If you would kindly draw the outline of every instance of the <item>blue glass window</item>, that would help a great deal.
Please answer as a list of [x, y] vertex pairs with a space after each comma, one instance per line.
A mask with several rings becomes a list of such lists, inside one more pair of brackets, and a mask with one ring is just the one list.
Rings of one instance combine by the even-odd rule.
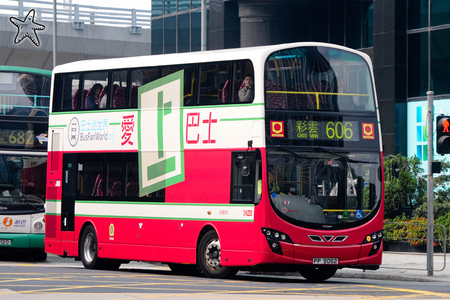
[[176, 36], [176, 17], [174, 16], [172, 17], [166, 17], [164, 20], [164, 41], [165, 39], [164, 48], [164, 53], [176, 53], [176, 41], [177, 43]]
[[164, 14], [168, 14], [175, 13], [176, 11], [177, 5], [177, 1], [175, 0], [165, 0], [164, 3]]
[[182, 14], [178, 15], [178, 52], [189, 52], [190, 50], [190, 15], [191, 14], [187, 13], [186, 14]]

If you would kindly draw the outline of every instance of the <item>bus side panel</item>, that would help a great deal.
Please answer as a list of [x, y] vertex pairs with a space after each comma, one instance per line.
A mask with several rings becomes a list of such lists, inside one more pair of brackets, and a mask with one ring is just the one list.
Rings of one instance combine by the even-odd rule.
[[231, 162], [231, 150], [184, 150], [185, 181], [166, 188], [166, 203], [230, 203]]
[[[78, 217], [76, 223], [80, 226], [87, 222], [92, 223], [96, 231], [98, 241], [102, 243], [129, 244], [151, 246], [158, 246], [181, 247], [195, 248], [196, 244], [196, 232], [198, 232], [201, 224], [197, 224], [198, 222], [189, 221], [167, 220], [161, 220], [138, 218], [134, 219], [126, 218], [99, 218], [89, 217], [91, 218]], [[81, 228], [76, 230], [81, 235]]]
[[67, 255], [69, 257], [77, 257], [78, 255], [78, 245], [77, 241], [74, 241], [67, 238], [66, 240], [62, 240], [61, 243], [61, 251], [63, 255]]
[[[78, 217], [76, 224], [92, 223], [96, 230], [99, 246], [99, 256], [105, 258], [114, 258], [130, 260], [157, 261], [179, 263], [196, 263], [196, 248], [200, 232], [204, 226], [211, 225], [216, 228], [219, 236], [224, 257], [224, 265], [248, 265], [253, 263], [253, 243], [252, 236], [253, 222], [219, 222], [206, 223], [202, 221], [176, 220], [131, 219], [113, 218], [86, 218]], [[69, 256], [76, 256], [73, 252], [77, 250], [76, 243], [64, 242], [64, 248]], [[82, 234], [81, 228], [77, 228], [78, 236]]]
[[[57, 219], [60, 215], [60, 208], [61, 201], [56, 199], [60, 199], [59, 195], [60, 189], [49, 186], [54, 183], [51, 180], [50, 183], [47, 183], [47, 198], [45, 206], [46, 210], [45, 219], [46, 224], [45, 233], [46, 238], [52, 239], [57, 238], [59, 230], [58, 229], [58, 225], [61, 224], [57, 222]], [[59, 207], [59, 212], [58, 210]]]
[[75, 232], [79, 232], [78, 237], [82, 234], [81, 228], [82, 224], [91, 223], [95, 228], [99, 245], [99, 256], [105, 258], [113, 258], [130, 260], [157, 261], [183, 263], [195, 263], [195, 257], [198, 232], [201, 230], [202, 223], [194, 221], [146, 219], [142, 218], [131, 219], [115, 218], [77, 217], [76, 222], [78, 227]]
[[182, 248], [166, 247], [158, 246], [160, 247], [145, 245], [139, 245], [103, 243], [99, 243], [99, 257], [104, 258], [120, 259], [125, 260], [148, 261], [154, 261], [168, 263], [175, 263], [196, 264], [196, 252], [194, 248]]
[[253, 264], [254, 249], [254, 222], [218, 222], [213, 224], [215, 225], [219, 237], [221, 248], [221, 263], [225, 266], [229, 265], [232, 266], [245, 266]]
[[[61, 251], [60, 244], [60, 233], [61, 215], [57, 211], [60, 206], [61, 201], [51, 200], [47, 200], [45, 207], [46, 207], [45, 220], [46, 225], [45, 228], [45, 236], [44, 240], [45, 246], [45, 251], [52, 254], [59, 255], [64, 255]], [[47, 188], [47, 194], [48, 196], [48, 191], [52, 188]]]
[[[61, 214], [62, 176], [62, 163], [63, 151], [48, 151], [46, 189], [45, 220], [46, 224], [45, 231], [45, 236], [44, 240], [45, 244], [45, 252], [57, 255], [61, 255], [65, 254], [61, 250], [60, 240], [61, 238]], [[60, 135], [55, 138], [55, 129], [50, 136], [50, 144], [52, 148], [59, 149]]]

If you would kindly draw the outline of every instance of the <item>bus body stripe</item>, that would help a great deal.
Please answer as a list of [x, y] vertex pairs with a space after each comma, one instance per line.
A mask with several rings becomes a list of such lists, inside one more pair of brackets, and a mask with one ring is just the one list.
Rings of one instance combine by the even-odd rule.
[[[148, 204], [128, 203], [125, 205], [120, 203], [102, 202], [91, 202], [77, 201], [75, 207], [75, 216], [82, 216], [110, 217], [123, 218], [161, 219], [174, 220], [182, 220], [237, 221], [254, 222], [254, 205], [207, 205], [203, 204], [197, 205], [187, 205], [181, 204], [167, 205], [163, 205], [155, 203]], [[94, 216], [93, 212], [96, 212]]]

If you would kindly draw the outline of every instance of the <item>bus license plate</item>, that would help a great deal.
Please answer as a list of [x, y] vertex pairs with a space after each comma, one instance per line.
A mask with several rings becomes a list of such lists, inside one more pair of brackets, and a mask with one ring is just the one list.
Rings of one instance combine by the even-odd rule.
[[7, 239], [0, 239], [0, 245], [11, 245], [11, 240]]
[[329, 265], [338, 264], [338, 258], [313, 258], [313, 264], [327, 264]]

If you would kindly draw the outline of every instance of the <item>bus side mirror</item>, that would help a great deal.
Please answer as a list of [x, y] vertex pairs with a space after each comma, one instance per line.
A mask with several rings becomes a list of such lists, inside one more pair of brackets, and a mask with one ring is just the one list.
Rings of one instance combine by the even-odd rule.
[[250, 175], [250, 163], [247, 157], [246, 159], [242, 160], [241, 164], [240, 166], [241, 170], [240, 172], [243, 177], [246, 177]]

